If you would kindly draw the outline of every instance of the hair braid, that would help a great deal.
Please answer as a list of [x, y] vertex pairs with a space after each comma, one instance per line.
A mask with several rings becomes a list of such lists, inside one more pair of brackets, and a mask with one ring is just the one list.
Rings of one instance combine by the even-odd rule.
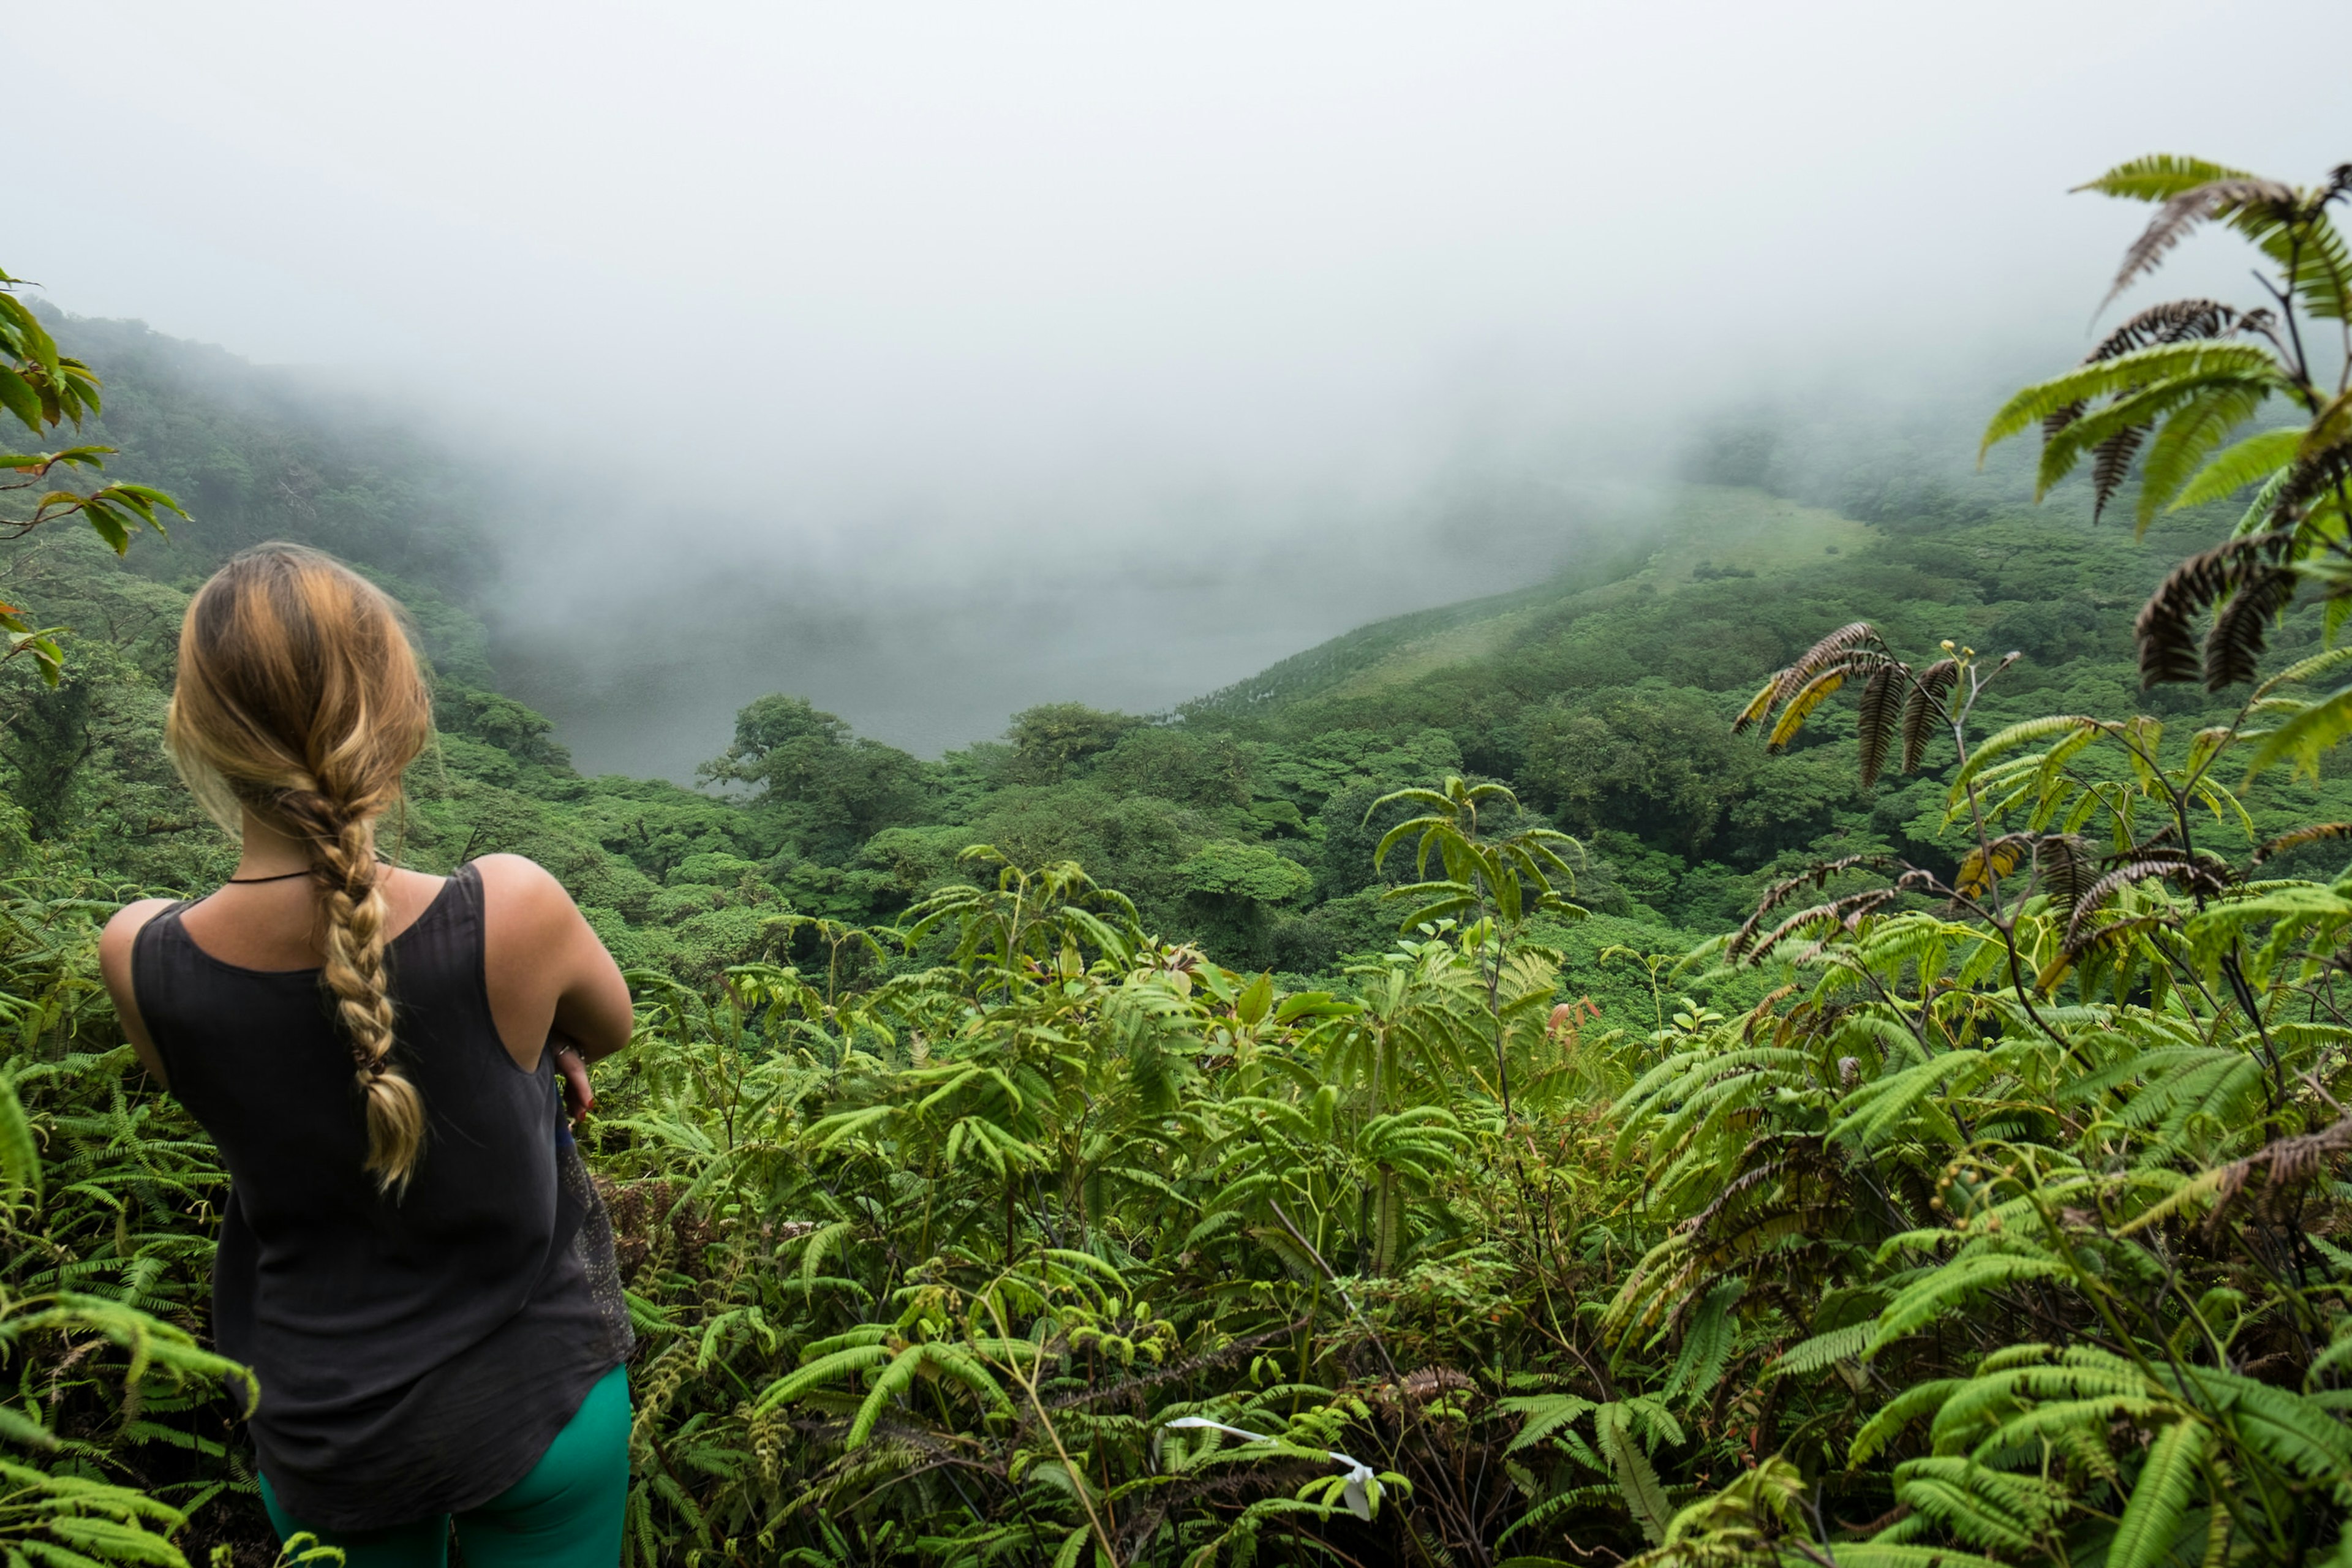
[[380, 884], [372, 818], [324, 795], [309, 792], [288, 792], [280, 805], [287, 817], [309, 828], [325, 921], [323, 977], [351, 1045], [357, 1085], [364, 1100], [369, 1138], [367, 1169], [387, 1191], [405, 1187], [421, 1151], [425, 1125], [422, 1098], [392, 1058], [395, 1024], [385, 964], [389, 903]]
[[244, 812], [308, 844], [324, 925], [322, 981], [351, 1050], [367, 1131], [366, 1169], [383, 1191], [398, 1194], [418, 1166], [425, 1132], [423, 1097], [393, 1058], [395, 1019], [386, 963], [389, 910], [375, 856], [374, 822], [401, 798], [402, 773], [431, 736], [431, 699], [395, 605], [373, 586], [327, 557], [294, 545], [265, 545], [237, 555], [197, 593], [182, 630], [179, 677], [165, 732], [172, 755], [208, 811], [234, 832]]

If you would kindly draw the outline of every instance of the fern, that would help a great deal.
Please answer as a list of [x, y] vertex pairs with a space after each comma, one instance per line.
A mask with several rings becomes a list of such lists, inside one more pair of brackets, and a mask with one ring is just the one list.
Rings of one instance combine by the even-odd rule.
[[2114, 1568], [2154, 1568], [2172, 1557], [2198, 1487], [2200, 1466], [2210, 1446], [2210, 1430], [2200, 1421], [2185, 1418], [2162, 1430], [2151, 1444], [2109, 1547], [2107, 1562]]
[[2067, 1279], [2072, 1273], [2063, 1262], [2037, 1250], [1999, 1250], [1980, 1242], [1898, 1292], [1879, 1315], [1871, 1349], [1873, 1353], [1890, 1342], [1922, 1330], [1947, 1314], [1991, 1291], [2032, 1281]]
[[1601, 1452], [1606, 1456], [1627, 1507], [1653, 1547], [1662, 1543], [1672, 1513], [1657, 1474], [1632, 1432], [1629, 1422], [1617, 1406], [1603, 1406], [1596, 1415], [1596, 1434]]
[[2352, 736], [2352, 684], [2302, 707], [2276, 728], [2255, 737], [2259, 742], [2248, 763], [2247, 777], [2249, 781], [2283, 761], [2292, 761], [2294, 775], [2318, 774], [2320, 755]]
[[2250, 486], [2265, 484], [2296, 457], [2304, 433], [2291, 428], [2265, 431], [2252, 435], [2213, 455], [2172, 497], [2168, 505], [2175, 510], [2222, 500]]

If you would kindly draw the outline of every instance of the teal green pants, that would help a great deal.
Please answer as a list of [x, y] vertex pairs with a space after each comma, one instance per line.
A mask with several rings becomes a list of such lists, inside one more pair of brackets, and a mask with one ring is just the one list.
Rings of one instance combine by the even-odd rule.
[[[614, 1568], [620, 1557], [629, 1467], [630, 1404], [625, 1368], [616, 1367], [595, 1385], [534, 1468], [518, 1483], [485, 1504], [454, 1517], [467, 1568]], [[283, 1511], [265, 1476], [260, 1493], [280, 1541], [304, 1531], [344, 1553], [344, 1568], [446, 1568], [452, 1516], [444, 1514], [375, 1531], [341, 1532], [314, 1530]]]

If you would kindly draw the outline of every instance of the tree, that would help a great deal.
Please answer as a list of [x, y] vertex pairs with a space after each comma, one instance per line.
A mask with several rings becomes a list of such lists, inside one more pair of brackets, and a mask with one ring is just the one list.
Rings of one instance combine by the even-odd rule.
[[1214, 951], [1234, 954], [1255, 953], [1262, 947], [1274, 910], [1295, 901], [1312, 889], [1315, 876], [1306, 866], [1259, 846], [1223, 839], [1209, 842], [1178, 865], [1175, 873], [1187, 893], [1187, 910]]
[[1615, 827], [1695, 859], [1705, 851], [1746, 789], [1755, 766], [1752, 756], [1724, 732], [1717, 708], [1705, 694], [1686, 689], [1640, 688], [1591, 694], [1547, 710], [1531, 726], [1520, 782], [1538, 798], [1552, 802], [1560, 816], [1583, 834]]
[[[152, 486], [118, 482], [86, 490], [65, 482], [75, 471], [100, 472], [114, 447], [81, 444], [47, 452], [0, 452], [0, 464], [17, 477], [0, 482], [0, 538], [18, 539], [47, 524], [79, 514], [118, 555], [126, 553], [132, 535], [144, 528], [164, 533], [159, 512], [188, 516], [176, 499]], [[63, 355], [41, 321], [14, 291], [25, 283], [0, 269], [0, 406], [37, 438], [69, 422], [76, 427], [100, 412], [100, 380], [80, 360]], [[0, 630], [8, 639], [0, 661], [30, 653], [52, 686], [62, 672], [63, 655], [57, 639], [64, 627], [35, 627], [17, 606], [0, 605]]]
[[1147, 723], [1143, 719], [1119, 712], [1095, 709], [1076, 701], [1036, 706], [1016, 714], [1006, 735], [1014, 746], [1017, 770], [1023, 782], [1049, 783], [1060, 780], [1071, 767], [1114, 748], [1124, 737]]
[[929, 791], [929, 769], [911, 754], [869, 739], [855, 737], [848, 723], [796, 696], [772, 693], [740, 710], [733, 742], [725, 753], [697, 769], [698, 781], [747, 784], [751, 792], [748, 805], [778, 820], [786, 838], [806, 851], [842, 860], [877, 831], [919, 820]]

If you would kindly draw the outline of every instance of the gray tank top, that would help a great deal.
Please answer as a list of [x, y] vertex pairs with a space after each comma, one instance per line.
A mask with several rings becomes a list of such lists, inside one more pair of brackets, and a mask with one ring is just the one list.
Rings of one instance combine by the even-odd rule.
[[345, 1531], [377, 1528], [486, 1503], [528, 1473], [599, 1379], [629, 1354], [633, 1343], [604, 1206], [568, 1134], [548, 1054], [532, 1073], [517, 1068], [492, 1020], [484, 975], [482, 884], [467, 865], [388, 950], [398, 1063], [421, 1092], [429, 1121], [420, 1163], [404, 1197], [382, 1196], [362, 1169], [367, 1136], [350, 1058], [319, 971], [255, 972], [211, 957], [185, 933], [176, 904], [142, 928], [133, 949], [134, 994], [175, 1094], [213, 1138], [232, 1176], [215, 1265], [215, 1334], [220, 1351], [255, 1370], [260, 1399], [250, 1426], [261, 1466], [284, 1508], [308, 1525]]

